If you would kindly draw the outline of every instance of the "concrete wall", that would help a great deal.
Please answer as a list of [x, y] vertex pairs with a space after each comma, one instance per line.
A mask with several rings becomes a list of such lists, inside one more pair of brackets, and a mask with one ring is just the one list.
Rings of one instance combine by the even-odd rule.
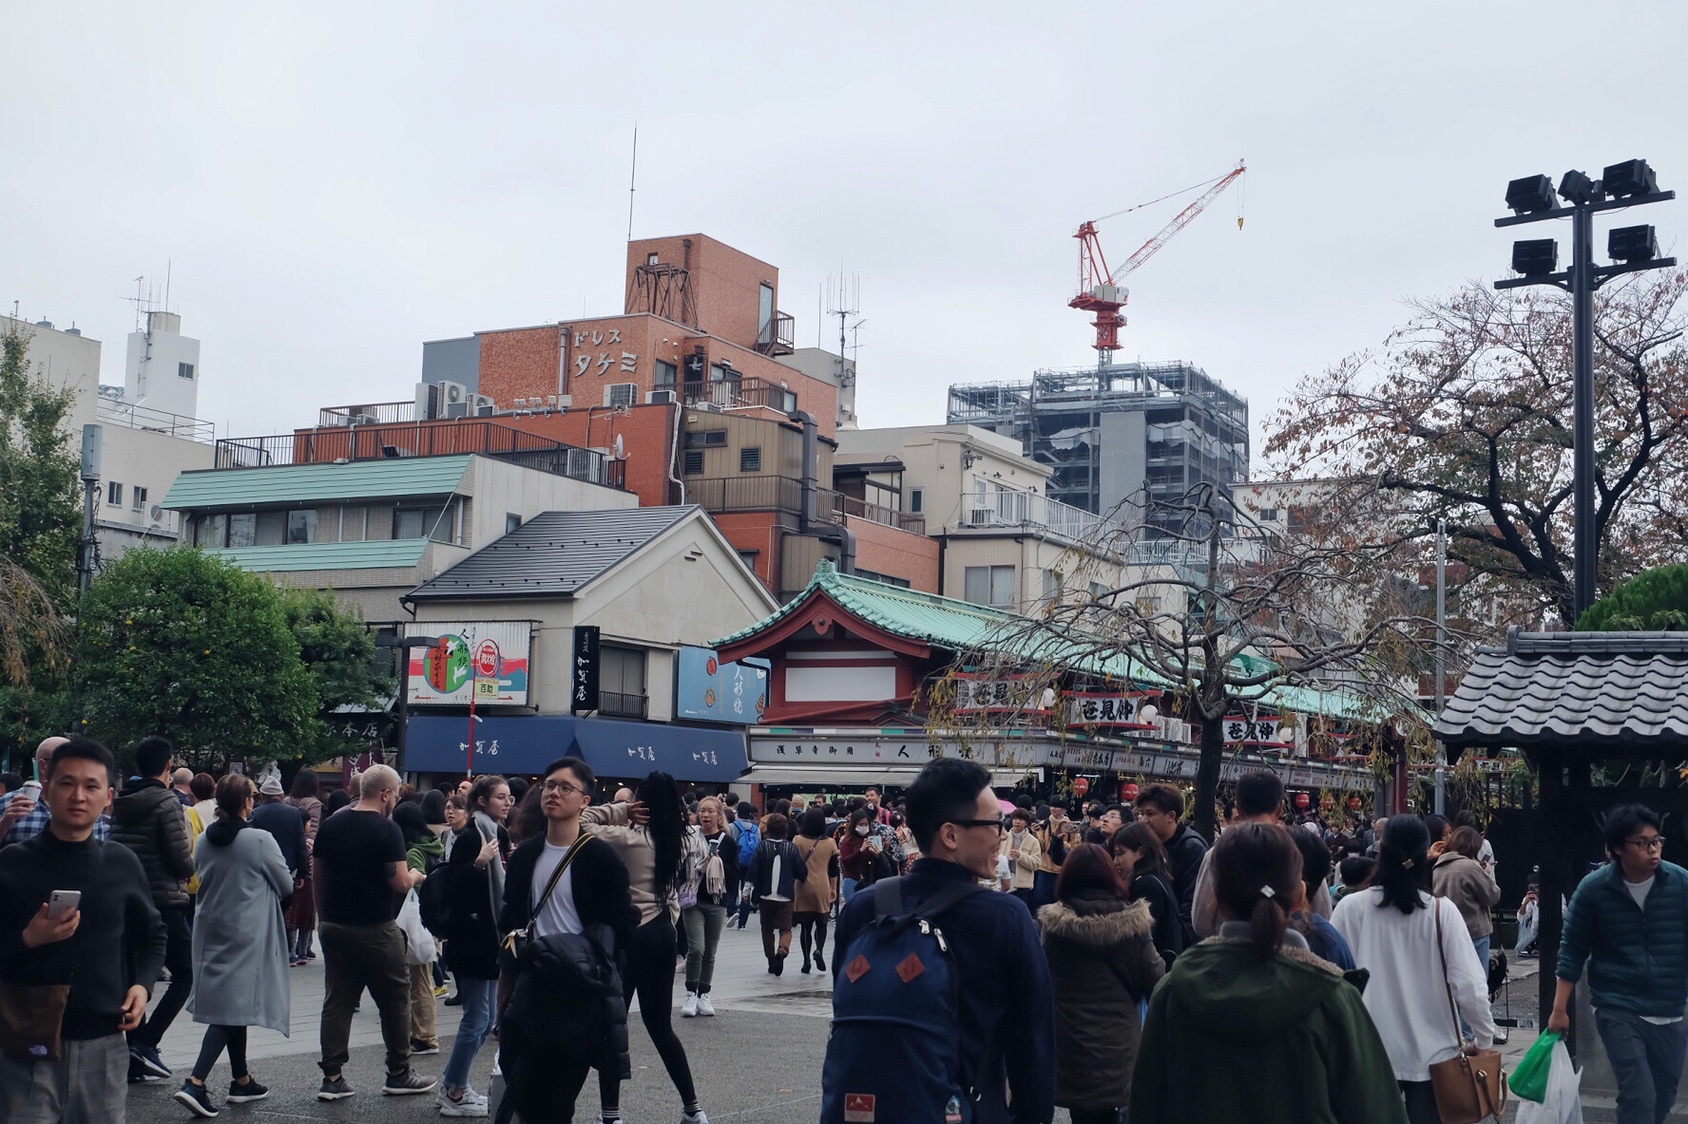
[[[202, 373], [200, 367], [200, 341], [180, 334], [180, 317], [170, 313], [150, 312], [149, 317], [150, 332], [135, 332], [128, 335], [124, 396], [126, 401], [183, 417], [196, 417], [198, 389]], [[192, 367], [192, 378], [184, 378], [179, 373], [181, 363]]]
[[[151, 515], [151, 508], [161, 503], [180, 472], [212, 468], [215, 450], [212, 445], [108, 422], [102, 422], [102, 474], [97, 517], [102, 523], [119, 524], [128, 534], [118, 538], [146, 535], [173, 539], [180, 530], [180, 513], [164, 510], [156, 520]], [[123, 503], [114, 507], [104, 502], [109, 482], [123, 483]], [[102, 550], [107, 561], [117, 556], [102, 536]], [[146, 499], [137, 506], [137, 488], [145, 488]]]
[[[1101, 415], [1099, 439], [1103, 450], [1098, 472], [1099, 513], [1107, 514], [1134, 494], [1140, 498], [1147, 472], [1146, 451], [1146, 413], [1133, 412], [1106, 412]], [[1134, 526], [1141, 518], [1134, 503], [1130, 508], [1121, 510], [1122, 522]]]
[[81, 425], [96, 421], [96, 401], [100, 375], [101, 344], [98, 340], [0, 315], [0, 335], [17, 330], [27, 339], [26, 359], [31, 377], [43, 380], [50, 386], [71, 390], [76, 396], [66, 429], [78, 443]]
[[1060, 575], [1061, 604], [1081, 602], [1088, 596], [1091, 582], [1112, 590], [1122, 582], [1122, 567], [1094, 555], [1068, 547], [1056, 541], [1027, 535], [978, 535], [953, 535], [946, 540], [943, 562], [941, 594], [965, 601], [965, 572], [968, 567], [1010, 565], [1016, 569], [1015, 605], [1006, 607], [1019, 612], [1031, 612], [1046, 607], [1045, 573]]
[[615, 510], [640, 506], [638, 497], [631, 493], [549, 473], [537, 471], [487, 457], [475, 457], [466, 482], [466, 491], [473, 501], [469, 506], [468, 544], [477, 550], [506, 534], [507, 514], [518, 514], [524, 522], [545, 511]]
[[[921, 489], [921, 514], [925, 516], [928, 534], [938, 535], [959, 525], [962, 494], [976, 490], [976, 478], [982, 477], [1016, 490], [1042, 493], [1052, 470], [1020, 454], [1018, 442], [973, 425], [897, 427], [841, 431], [838, 436], [838, 452], [900, 458], [904, 465], [903, 486], [903, 510], [913, 512], [911, 490]], [[970, 454], [974, 462], [970, 468], [965, 464]]]

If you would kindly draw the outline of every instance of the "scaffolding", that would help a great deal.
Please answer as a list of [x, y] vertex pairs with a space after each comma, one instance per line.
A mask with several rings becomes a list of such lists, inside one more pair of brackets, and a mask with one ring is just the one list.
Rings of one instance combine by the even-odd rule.
[[[1181, 526], [1184, 515], [1165, 509], [1198, 483], [1227, 487], [1247, 480], [1249, 463], [1248, 401], [1188, 362], [1129, 362], [1099, 368], [1036, 371], [1027, 381], [951, 385], [948, 396], [947, 423], [976, 425], [1020, 441], [1024, 454], [1054, 470], [1046, 490], [1051, 498], [1094, 513], [1126, 515], [1121, 506], [1134, 506], [1148, 538], [1158, 537]], [[1141, 427], [1104, 425], [1104, 415], [1142, 414]], [[1127, 447], [1106, 447], [1103, 429], [1132, 434]]]

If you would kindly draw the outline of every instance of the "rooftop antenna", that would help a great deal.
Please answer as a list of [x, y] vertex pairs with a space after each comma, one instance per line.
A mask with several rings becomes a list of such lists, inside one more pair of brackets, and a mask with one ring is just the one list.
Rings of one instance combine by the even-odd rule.
[[634, 205], [634, 198], [636, 187], [637, 148], [637, 127], [636, 122], [633, 131], [632, 154], [630, 177], [629, 200], [629, 214], [627, 240], [631, 242], [632, 236]]
[[[859, 314], [859, 309], [853, 305], [859, 304], [859, 276], [852, 277], [848, 285], [844, 277], [841, 263], [841, 271], [839, 279], [838, 307], [827, 310], [827, 316], [837, 315], [840, 322], [839, 347], [839, 374], [838, 383], [841, 387], [852, 385], [853, 376], [846, 365], [848, 318]], [[849, 295], [850, 288], [854, 288], [854, 296]]]
[[167, 271], [166, 290], [163, 305], [163, 311], [169, 313], [171, 281], [173, 270], [173, 259], [167, 257]]
[[135, 330], [140, 332], [142, 325], [142, 317], [148, 303], [145, 297], [143, 287], [145, 278], [143, 274], [134, 279], [137, 287], [136, 295], [132, 298], [123, 298], [127, 301], [135, 305], [136, 313]]

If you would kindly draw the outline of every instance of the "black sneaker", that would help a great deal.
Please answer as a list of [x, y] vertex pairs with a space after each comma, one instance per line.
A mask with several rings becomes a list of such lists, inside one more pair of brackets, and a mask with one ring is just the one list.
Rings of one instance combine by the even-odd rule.
[[316, 1098], [321, 1101], [333, 1101], [350, 1097], [355, 1095], [355, 1090], [349, 1086], [342, 1075], [331, 1079], [326, 1077], [322, 1081]]
[[212, 1104], [208, 1088], [202, 1085], [196, 1085], [190, 1080], [184, 1080], [181, 1087], [173, 1094], [173, 1098], [200, 1117], [211, 1118], [219, 1115], [218, 1109]]
[[410, 1055], [417, 1056], [434, 1055], [440, 1052], [439, 1045], [413, 1039], [410, 1044]]
[[144, 1084], [150, 1079], [138, 1059], [131, 1056], [128, 1069], [127, 1080], [128, 1084], [133, 1085]]
[[226, 1099], [229, 1103], [245, 1103], [266, 1098], [269, 1094], [269, 1089], [261, 1084], [255, 1079], [250, 1077], [244, 1085], [236, 1081], [231, 1081]]
[[443, 1003], [447, 1006], [461, 1006], [464, 1001], [460, 992], [444, 999]]
[[132, 1063], [137, 1063], [146, 1076], [161, 1079], [171, 1078], [174, 1074], [162, 1061], [155, 1046], [142, 1045], [140, 1046], [131, 1046], [129, 1051]]
[[388, 1073], [381, 1091], [387, 1095], [409, 1095], [425, 1093], [434, 1089], [437, 1084], [437, 1078], [420, 1076], [412, 1069], [408, 1068], [400, 1073]]

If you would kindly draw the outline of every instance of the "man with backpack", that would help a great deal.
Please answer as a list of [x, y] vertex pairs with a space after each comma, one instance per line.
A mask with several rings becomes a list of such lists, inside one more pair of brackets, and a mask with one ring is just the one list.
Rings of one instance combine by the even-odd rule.
[[907, 791], [907, 820], [922, 854], [909, 873], [859, 890], [840, 917], [834, 960], [834, 1022], [823, 1073], [822, 1124], [924, 1124], [1048, 1124], [1054, 1116], [1054, 1021], [1049, 974], [1034, 922], [1022, 904], [1006, 896], [980, 892], [979, 880], [994, 876], [1003, 822], [988, 771], [974, 762], [944, 757], [928, 763]]
[[[738, 848], [738, 870], [742, 875], [751, 870], [755, 856], [762, 843], [762, 836], [757, 808], [748, 802], [742, 802], [736, 808], [736, 819], [727, 828]], [[741, 931], [745, 928], [752, 908], [751, 887], [748, 877], [744, 877], [737, 889], [737, 926]]]

